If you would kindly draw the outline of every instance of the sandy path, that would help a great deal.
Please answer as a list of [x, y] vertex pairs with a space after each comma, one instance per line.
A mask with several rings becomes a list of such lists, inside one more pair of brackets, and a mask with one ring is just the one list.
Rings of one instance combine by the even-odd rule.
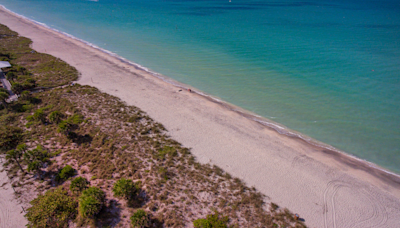
[[[14, 192], [7, 176], [6, 172], [1, 170], [0, 175], [0, 228], [14, 228], [25, 227], [27, 221], [24, 216], [21, 205], [17, 201], [15, 198]], [[0, 169], [2, 170], [2, 163]]]
[[71, 39], [0, 10], [0, 21], [19, 33], [33, 40], [33, 48], [40, 52], [46, 52], [62, 59], [78, 69], [83, 74], [78, 83], [94, 86], [107, 93], [117, 96], [130, 105], [134, 105], [140, 108], [165, 126], [173, 137], [185, 146], [190, 148], [199, 161], [217, 165], [269, 196], [270, 200], [299, 214], [310, 227], [400, 227], [400, 182], [398, 178], [370, 168], [365, 164], [345, 156], [339, 156], [333, 152], [310, 146], [300, 140], [281, 135], [222, 106], [196, 94], [183, 91], [154, 77], [78, 41]]

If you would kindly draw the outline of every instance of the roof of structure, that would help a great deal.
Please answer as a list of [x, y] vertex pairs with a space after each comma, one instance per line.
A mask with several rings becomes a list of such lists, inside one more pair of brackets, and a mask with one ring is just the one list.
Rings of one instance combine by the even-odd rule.
[[0, 68], [11, 67], [11, 64], [9, 62], [5, 61], [0, 61]]

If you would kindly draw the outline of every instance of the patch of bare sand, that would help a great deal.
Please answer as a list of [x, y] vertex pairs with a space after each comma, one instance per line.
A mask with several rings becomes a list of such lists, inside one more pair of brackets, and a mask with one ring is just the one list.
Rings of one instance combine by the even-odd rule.
[[237, 177], [241, 178], [250, 186], [254, 186], [268, 196], [270, 200], [299, 214], [310, 227], [400, 227], [400, 182], [398, 177], [380, 171], [352, 158], [309, 145], [300, 140], [282, 135], [222, 106], [194, 93], [184, 91], [149, 74], [85, 44], [23, 19], [0, 9], [0, 21], [21, 35], [33, 39], [33, 49], [59, 57], [78, 69], [82, 75], [78, 83], [94, 86], [107, 93], [117, 96], [128, 104], [137, 106], [166, 127], [173, 138], [190, 148], [200, 162], [215, 164]]
[[16, 228], [21, 227], [25, 227], [27, 221], [24, 216], [24, 212], [20, 204], [16, 198], [8, 177], [7, 176], [6, 172], [2, 167], [2, 163], [1, 162], [0, 175], [0, 228], [7, 228], [14, 227]]

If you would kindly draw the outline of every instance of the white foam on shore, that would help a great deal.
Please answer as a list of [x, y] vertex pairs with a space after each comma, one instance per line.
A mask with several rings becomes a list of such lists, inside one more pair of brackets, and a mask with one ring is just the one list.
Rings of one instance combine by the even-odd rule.
[[[355, 156], [340, 150], [330, 145], [323, 143], [312, 138], [306, 135], [296, 132], [282, 125], [272, 121], [264, 117], [251, 113], [242, 111], [237, 108], [231, 108], [235, 106], [217, 98], [196, 89], [197, 90], [192, 92], [212, 100], [213, 101], [224, 106], [230, 110], [238, 113], [245, 117], [262, 125], [269, 128], [274, 130], [280, 134], [300, 139], [313, 146], [332, 151], [363, 163], [367, 165], [368, 167], [379, 170], [387, 174], [395, 176], [400, 178], [400, 174], [397, 174], [380, 167], [377, 165], [364, 159], [359, 158]], [[179, 88], [187, 90], [189, 89], [189, 86], [182, 83], [176, 81], [170, 78], [158, 73], [118, 55], [115, 53], [97, 46], [97, 45], [91, 43], [76, 37], [70, 34], [61, 31], [51, 27], [44, 23], [37, 21], [14, 12], [8, 9], [4, 6], [0, 5], [2, 8], [10, 13], [39, 25], [68, 37], [83, 43], [91, 47], [109, 55], [119, 60], [124, 63], [131, 65], [138, 69], [146, 72], [165, 82], [173, 85]]]

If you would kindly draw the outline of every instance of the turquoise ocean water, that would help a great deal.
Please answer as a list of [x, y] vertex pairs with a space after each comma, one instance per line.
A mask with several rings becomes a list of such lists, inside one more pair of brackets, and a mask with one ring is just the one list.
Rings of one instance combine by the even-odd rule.
[[191, 86], [281, 124], [358, 157], [375, 163], [400, 174], [400, 1], [396, 0], [311, 0], [307, 1], [229, 0], [60, 0], [0, 0], [0, 4], [12, 11], [89, 42], [164, 75]]

